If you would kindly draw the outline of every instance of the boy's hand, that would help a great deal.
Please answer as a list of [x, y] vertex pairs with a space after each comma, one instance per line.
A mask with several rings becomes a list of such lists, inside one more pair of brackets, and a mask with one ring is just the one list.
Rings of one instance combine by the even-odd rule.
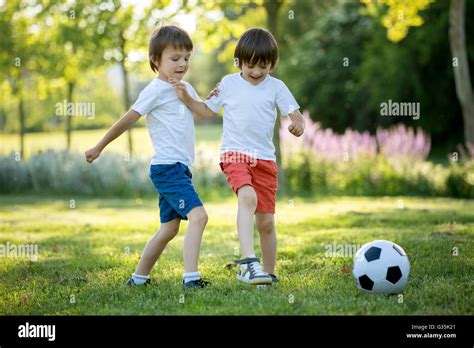
[[288, 127], [289, 132], [295, 136], [298, 137], [302, 135], [304, 131], [304, 122], [300, 122], [296, 121], [298, 122], [292, 122]]
[[218, 90], [219, 83], [217, 83], [215, 87], [209, 94], [206, 99], [207, 100], [214, 96], [218, 96], [220, 92], [219, 88]]
[[170, 83], [174, 86], [175, 91], [179, 99], [185, 103], [186, 103], [187, 98], [189, 98], [190, 97], [187, 91], [185, 84], [174, 78], [169, 78], [168, 81]]
[[91, 163], [97, 158], [98, 158], [101, 152], [97, 147], [93, 147], [85, 152], [86, 161], [89, 163]]
[[297, 109], [287, 116], [291, 119], [291, 123], [288, 127], [289, 132], [295, 136], [297, 137], [301, 136], [304, 132], [305, 126], [305, 121], [303, 116], [299, 110]]

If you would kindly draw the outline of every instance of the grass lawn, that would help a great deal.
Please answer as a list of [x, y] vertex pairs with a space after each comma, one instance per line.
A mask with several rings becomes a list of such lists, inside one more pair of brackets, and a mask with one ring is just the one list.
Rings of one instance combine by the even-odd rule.
[[[235, 225], [236, 203], [234, 199], [206, 202], [210, 219], [202, 244], [200, 271], [213, 283], [208, 289], [183, 292], [179, 286], [183, 270], [182, 245], [187, 223], [182, 224], [180, 233], [170, 244], [152, 271], [152, 283], [149, 287], [127, 288], [124, 283], [135, 267], [145, 243], [160, 224], [156, 200], [95, 199], [77, 198], [73, 209], [68, 198], [44, 197], [0, 196], [0, 245], [38, 243], [40, 255], [36, 261], [15, 257], [0, 257], [0, 314], [17, 315], [95, 315], [99, 314], [204, 315], [321, 315], [365, 314], [398, 315], [459, 315], [474, 314], [474, 202], [464, 200], [398, 197], [394, 198], [326, 198], [320, 201], [299, 200], [279, 201], [277, 206], [278, 256], [277, 273], [282, 281], [278, 285], [261, 289], [235, 281], [236, 269], [228, 269], [224, 266], [237, 257], [234, 253], [238, 245]], [[411, 264], [410, 279], [402, 297], [368, 294], [357, 289], [351, 273], [352, 257], [326, 257], [326, 246], [330, 244], [362, 244], [376, 239], [388, 239], [401, 245], [408, 254]], [[453, 248], [457, 248], [457, 256], [452, 255]]]

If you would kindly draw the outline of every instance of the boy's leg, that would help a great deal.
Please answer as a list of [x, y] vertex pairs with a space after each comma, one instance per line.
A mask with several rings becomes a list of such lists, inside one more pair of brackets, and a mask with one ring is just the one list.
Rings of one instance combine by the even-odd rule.
[[239, 270], [237, 275], [237, 279], [243, 282], [253, 284], [272, 284], [272, 279], [270, 275], [264, 272], [259, 260], [255, 255], [253, 237], [253, 217], [258, 202], [256, 193], [253, 187], [249, 185], [244, 185], [238, 191], [238, 208], [237, 225], [241, 248], [242, 259], [235, 262], [239, 265]]
[[192, 209], [187, 215], [189, 222], [188, 229], [184, 239], [184, 243], [183, 252], [185, 273], [198, 272], [198, 262], [200, 250], [201, 243], [203, 232], [208, 220], [208, 216], [206, 211], [203, 206], [197, 206]]
[[147, 243], [145, 247], [135, 272], [136, 275], [148, 276], [153, 266], [165, 248], [169, 241], [170, 241], [178, 234], [181, 218], [177, 218], [165, 223], [162, 223], [159, 230]]
[[257, 193], [252, 185], [252, 176], [253, 171], [249, 163], [233, 162], [226, 162], [224, 157], [220, 164], [223, 171], [229, 183], [233, 190], [237, 194], [238, 200], [237, 227], [240, 242], [242, 259], [234, 261], [239, 265], [239, 270], [236, 278], [240, 281], [251, 284], [271, 284], [272, 280], [271, 276], [264, 272], [259, 260], [255, 255], [253, 238], [254, 234], [253, 229], [253, 219], [258, 203]]
[[238, 200], [237, 227], [241, 248], [241, 255], [243, 259], [251, 256], [255, 256], [253, 234], [254, 234], [253, 227], [253, 218], [257, 204], [257, 196], [255, 191], [251, 185], [245, 185], [237, 190]]
[[265, 272], [274, 274], [276, 259], [276, 253], [277, 243], [275, 227], [274, 215], [270, 213], [255, 213], [257, 227], [260, 237], [260, 242], [262, 253], [264, 269]]

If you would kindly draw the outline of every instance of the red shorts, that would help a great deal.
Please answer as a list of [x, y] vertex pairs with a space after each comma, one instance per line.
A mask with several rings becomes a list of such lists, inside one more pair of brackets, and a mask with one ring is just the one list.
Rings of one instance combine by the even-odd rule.
[[255, 212], [275, 214], [276, 195], [278, 184], [278, 168], [275, 162], [271, 160], [262, 160], [256, 159], [244, 154], [236, 152], [227, 152], [221, 155], [221, 159], [220, 166], [229, 184], [234, 192], [237, 193], [238, 189], [245, 185], [251, 185], [256, 193], [258, 202]]

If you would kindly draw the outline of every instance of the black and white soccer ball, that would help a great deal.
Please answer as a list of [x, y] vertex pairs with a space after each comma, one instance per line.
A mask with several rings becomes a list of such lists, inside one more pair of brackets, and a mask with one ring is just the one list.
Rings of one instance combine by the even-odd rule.
[[376, 240], [362, 246], [356, 253], [354, 259], [353, 275], [356, 281], [358, 288], [368, 292], [374, 293], [395, 294], [400, 293], [407, 284], [410, 267], [408, 258], [404, 250], [398, 245], [392, 242], [384, 240]]

